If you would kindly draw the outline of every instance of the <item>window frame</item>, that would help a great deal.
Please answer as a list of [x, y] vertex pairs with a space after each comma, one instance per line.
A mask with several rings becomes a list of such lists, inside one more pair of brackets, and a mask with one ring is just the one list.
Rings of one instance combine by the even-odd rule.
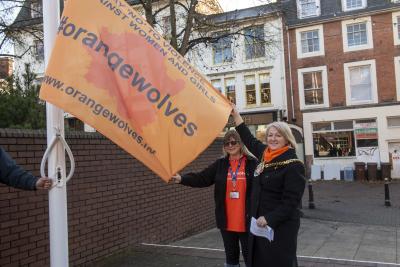
[[223, 80], [224, 90], [224, 94], [229, 101], [228, 90], [227, 80], [233, 80], [234, 92], [234, 102], [233, 102], [236, 106], [237, 100], [237, 80], [235, 76], [229, 76], [222, 78]]
[[[325, 55], [324, 40], [324, 38], [323, 25], [315, 25], [317, 26], [313, 26], [302, 28], [297, 28], [296, 31], [296, 40], [297, 54], [297, 58], [304, 58], [317, 56], [321, 56]], [[316, 29], [318, 32], [319, 51], [307, 52], [305, 53], [302, 51], [301, 34], [305, 32], [315, 31]]]
[[320, 0], [313, 0], [315, 1], [316, 9], [316, 14], [309, 15], [303, 16], [302, 13], [303, 13], [302, 10], [301, 1], [303, 0], [296, 0], [297, 8], [297, 16], [299, 19], [303, 19], [313, 17], [317, 17], [321, 15]]
[[346, 2], [347, 4], [347, 0], [341, 0], [342, 8], [343, 11], [346, 12], [355, 10], [364, 9], [367, 7], [367, 0], [362, 0], [362, 5], [361, 7], [349, 8], [348, 9]]
[[[258, 93], [259, 102], [259, 106], [271, 106], [272, 104], [272, 94], [271, 77], [271, 73], [269, 72], [261, 72], [256, 74], [258, 82], [258, 90], [257, 95]], [[269, 86], [269, 93], [270, 101], [267, 103], [262, 103], [261, 90], [261, 81], [260, 76], [262, 75], [266, 75], [268, 80]], [[257, 91], [257, 87], [256, 90]]]
[[30, 5], [30, 14], [32, 19], [39, 18], [43, 17], [43, 6], [42, 1], [36, 0], [37, 1], [32, 1]]
[[[324, 108], [329, 107], [329, 92], [328, 85], [327, 66], [317, 66], [319, 67], [314, 67], [298, 69], [298, 84], [300, 105], [300, 109], [302, 110], [318, 108]], [[306, 106], [305, 102], [304, 81], [303, 76], [304, 73], [316, 72], [321, 70], [322, 74], [323, 96], [323, 104], [307, 105]]]
[[400, 125], [395, 125], [393, 126], [389, 125], [389, 120], [392, 119], [400, 119], [400, 116], [387, 116], [386, 118], [387, 128], [391, 129], [394, 128], [400, 128]]
[[[234, 60], [232, 45], [233, 43], [232, 36], [227, 36], [217, 40], [219, 41], [211, 45], [212, 57], [212, 64], [215, 65], [223, 65], [232, 64]], [[230, 40], [230, 46], [229, 46], [231, 58], [230, 57], [230, 61], [225, 61], [223, 57], [222, 62], [216, 63], [215, 60], [215, 49], [216, 45], [219, 45], [219, 42], [225, 38], [229, 38]], [[223, 32], [216, 32], [212, 34], [215, 36], [216, 36], [227, 33], [226, 31], [221, 31]], [[222, 48], [222, 55], [224, 55], [225, 48], [226, 50], [228, 46]]]
[[[329, 123], [330, 125], [330, 129], [328, 130], [314, 130], [314, 125], [318, 123], [321, 123], [322, 121], [317, 122], [313, 122], [311, 125], [311, 129], [313, 148], [313, 158], [321, 159], [325, 159], [352, 158], [356, 158], [357, 156], [357, 145], [355, 135], [355, 125], [354, 127], [355, 120], [351, 119], [349, 120], [329, 121], [323, 122], [325, 123]], [[335, 133], [345, 133], [343, 132], [348, 132], [352, 133], [352, 145], [354, 145], [354, 155], [340, 156], [317, 156], [315, 155], [314, 142], [314, 134], [321, 134], [321, 135], [325, 134], [327, 135]], [[347, 122], [347, 121], [352, 123], [352, 128], [344, 129], [335, 129], [335, 123], [340, 122]]]
[[393, 31], [394, 45], [400, 45], [400, 11], [396, 12], [392, 12]]
[[[349, 20], [342, 21], [342, 29], [343, 51], [345, 52], [349, 52], [367, 49], [372, 49], [373, 47], [373, 41], [372, 28], [371, 17], [369, 16], [370, 17], [365, 17]], [[360, 45], [354, 46], [350, 46], [348, 45], [347, 26], [350, 25], [355, 24], [359, 24], [361, 23], [365, 23], [366, 25], [367, 44]]]
[[400, 101], [400, 56], [396, 56], [398, 57], [394, 57], [394, 62], [395, 76], [396, 84], [397, 100]]
[[[346, 105], [349, 106], [357, 105], [368, 104], [378, 103], [377, 83], [376, 70], [376, 66], [375, 59], [371, 59], [373, 60], [358, 61], [356, 62], [344, 63], [344, 73], [345, 83], [346, 101]], [[354, 101], [351, 99], [350, 76], [350, 68], [354, 67], [358, 67], [365, 66], [370, 65], [371, 88], [371, 100], [364, 100]]]
[[[263, 59], [266, 57], [266, 53], [265, 38], [266, 38], [265, 25], [263, 24], [259, 24], [257, 25], [253, 25], [244, 29], [243, 30], [244, 52], [244, 57], [243, 57], [245, 62], [249, 62], [258, 60]], [[247, 43], [246, 38], [251, 38], [246, 35], [246, 31], [249, 30], [253, 30], [257, 28], [262, 28], [263, 37], [263, 41], [261, 42], [256, 40], [256, 38], [252, 38], [252, 43], [251, 43], [253, 47], [261, 43], [261, 44], [263, 48], [263, 54], [262, 56], [254, 57], [247, 58], [247, 52], [246, 54], [247, 48]]]

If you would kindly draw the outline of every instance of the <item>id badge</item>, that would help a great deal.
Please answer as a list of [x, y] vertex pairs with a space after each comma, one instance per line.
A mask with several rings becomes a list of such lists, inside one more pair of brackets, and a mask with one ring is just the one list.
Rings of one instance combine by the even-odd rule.
[[233, 192], [230, 192], [230, 198], [233, 199], [239, 199], [239, 192], [235, 191], [231, 191]]

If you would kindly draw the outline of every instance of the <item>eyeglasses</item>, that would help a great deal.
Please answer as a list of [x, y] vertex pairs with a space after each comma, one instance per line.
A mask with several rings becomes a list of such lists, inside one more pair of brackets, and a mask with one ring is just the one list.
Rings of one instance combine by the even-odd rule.
[[228, 147], [230, 144], [230, 146], [234, 146], [238, 144], [240, 142], [236, 141], [227, 141], [229, 142], [225, 142], [224, 145], [226, 147]]

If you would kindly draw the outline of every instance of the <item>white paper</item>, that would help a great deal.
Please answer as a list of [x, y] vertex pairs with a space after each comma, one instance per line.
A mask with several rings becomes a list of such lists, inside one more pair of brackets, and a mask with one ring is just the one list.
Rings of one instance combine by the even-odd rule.
[[262, 237], [266, 238], [270, 241], [273, 241], [274, 237], [274, 230], [270, 227], [268, 225], [265, 227], [259, 227], [256, 222], [256, 220], [253, 216], [251, 219], [250, 231], [253, 235]]

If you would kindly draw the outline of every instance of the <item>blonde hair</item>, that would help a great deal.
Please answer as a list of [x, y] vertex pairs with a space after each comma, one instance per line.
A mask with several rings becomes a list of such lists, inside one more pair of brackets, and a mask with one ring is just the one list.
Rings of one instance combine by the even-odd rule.
[[[252, 157], [252, 158], [256, 159], [256, 158], [247, 148], [243, 143], [241, 140], [240, 136], [237, 132], [237, 131], [233, 129], [227, 131], [223, 139], [223, 143], [230, 141], [232, 139], [233, 139], [238, 142], [239, 142], [240, 148], [240, 152], [248, 157]], [[223, 151], [223, 155], [226, 156], [227, 156], [227, 151], [226, 153], [225, 148], [224, 145], [222, 149]]]
[[268, 136], [270, 128], [273, 127], [285, 138], [288, 143], [288, 145], [294, 149], [298, 148], [297, 147], [297, 144], [294, 136], [290, 128], [286, 122], [273, 122], [269, 124], [268, 123], [266, 130], [266, 139]]

